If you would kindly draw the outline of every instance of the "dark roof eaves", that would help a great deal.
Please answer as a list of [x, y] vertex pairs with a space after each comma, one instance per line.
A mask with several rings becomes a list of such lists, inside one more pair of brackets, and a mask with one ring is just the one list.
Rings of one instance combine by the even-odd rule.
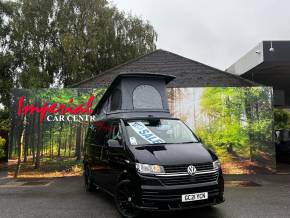
[[261, 84], [254, 82], [250, 80], [248, 80], [239, 76], [235, 75], [232, 74], [221, 70], [208, 65], [202, 63], [188, 58], [165, 50], [159, 49], [160, 50], [161, 50], [168, 53], [182, 58], [187, 60], [188, 61], [196, 63], [208, 68], [209, 68], [218, 72], [224, 74], [228, 76], [232, 76], [230, 77], [241, 80], [244, 82], [249, 83], [255, 86], [261, 86]]
[[207, 65], [191, 59], [185, 57], [162, 49], [157, 49], [153, 51], [123, 63], [102, 72], [97, 75], [85, 80], [83, 80], [68, 87], [78, 87], [78, 86], [87, 82], [93, 79], [96, 79], [108, 74], [120, 68], [137, 61], [147, 56], [157, 52], [160, 51], [170, 54], [183, 59], [191, 63], [199, 64], [200, 65], [213, 70], [217, 72], [215, 73], [223, 74], [230, 77], [240, 81], [245, 84], [242, 84], [240, 85], [246, 87], [248, 83], [249, 86], [264, 86], [260, 84], [244, 78], [221, 70]]
[[77, 83], [73, 84], [70, 86], [68, 87], [77, 87], [77, 86], [86, 82], [90, 80], [95, 79], [115, 70], [129, 64], [138, 60], [149, 55], [161, 50], [162, 49], [157, 49], [153, 51], [148, 53], [135, 58], [131, 59], [128, 61], [111, 68], [99, 73], [98, 75], [91, 77], [87, 79], [81, 81]]

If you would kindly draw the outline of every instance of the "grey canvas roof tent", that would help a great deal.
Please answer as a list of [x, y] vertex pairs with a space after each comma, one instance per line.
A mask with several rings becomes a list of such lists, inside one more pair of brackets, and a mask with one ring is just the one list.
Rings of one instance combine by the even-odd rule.
[[145, 117], [157, 117], [161, 118], [170, 117], [170, 116], [167, 98], [166, 85], [176, 77], [173, 76], [160, 74], [144, 73], [122, 73], [117, 76], [106, 91], [93, 111], [92, 115], [96, 115], [100, 119], [113, 117], [116, 118]]

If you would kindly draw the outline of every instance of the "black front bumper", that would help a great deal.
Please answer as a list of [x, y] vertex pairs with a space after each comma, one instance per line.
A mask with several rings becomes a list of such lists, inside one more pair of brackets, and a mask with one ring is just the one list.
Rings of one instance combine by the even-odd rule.
[[[142, 180], [145, 181], [141, 186], [137, 207], [143, 210], [149, 210], [151, 211], [156, 210], [160, 211], [177, 210], [181, 210], [207, 206], [219, 204], [225, 201], [223, 196], [224, 190], [224, 184], [222, 176], [217, 181], [197, 184], [177, 185], [171, 185], [169, 186], [160, 184], [159, 186], [158, 181], [150, 180], [152, 184], [148, 184], [149, 178], [144, 178], [143, 176]], [[181, 197], [184, 194], [188, 194], [199, 193], [202, 192], [208, 192], [208, 199], [189, 202], [182, 202]]]
[[216, 205], [224, 202], [225, 201], [224, 199], [214, 198], [213, 199], [209, 199], [196, 202], [194, 202], [188, 203], [190, 202], [184, 203], [170, 202], [166, 204], [162, 203], [151, 205], [140, 206], [136, 205], [136, 208], [146, 211], [157, 211], [161, 212], [166, 211], [170, 211], [187, 210], [202, 207], [204, 207]]

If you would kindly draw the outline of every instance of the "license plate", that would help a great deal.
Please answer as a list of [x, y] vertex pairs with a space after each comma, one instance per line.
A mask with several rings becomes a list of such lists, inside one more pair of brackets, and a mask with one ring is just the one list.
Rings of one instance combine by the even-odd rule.
[[208, 199], [208, 192], [202, 192], [202, 193], [186, 194], [182, 195], [182, 202], [196, 201], [201, 200]]

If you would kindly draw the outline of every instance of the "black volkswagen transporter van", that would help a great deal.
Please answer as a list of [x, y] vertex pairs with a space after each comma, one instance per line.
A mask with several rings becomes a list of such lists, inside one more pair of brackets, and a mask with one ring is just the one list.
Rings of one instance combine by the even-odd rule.
[[224, 202], [224, 182], [220, 163], [217, 157], [211, 150], [207, 149], [189, 128], [181, 120], [171, 117], [168, 106], [166, 90], [166, 84], [175, 78], [167, 75], [143, 73], [124, 73], [118, 75], [104, 94], [93, 113], [98, 120], [90, 124], [85, 142], [84, 173], [86, 191], [93, 191], [99, 188], [114, 196], [117, 209], [123, 217], [137, 217], [143, 210], [179, 210], [218, 204]]

